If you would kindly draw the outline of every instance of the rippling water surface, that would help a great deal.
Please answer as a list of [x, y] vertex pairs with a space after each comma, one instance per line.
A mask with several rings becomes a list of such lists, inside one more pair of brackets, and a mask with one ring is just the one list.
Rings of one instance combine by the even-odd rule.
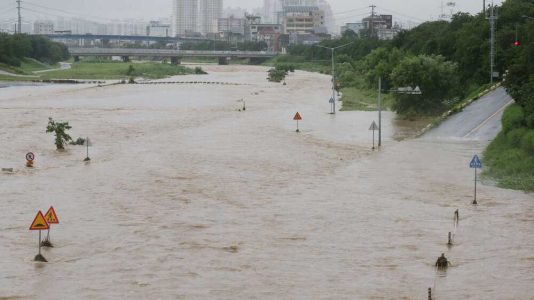
[[[478, 207], [472, 207], [473, 173], [467, 166], [474, 153], [481, 153], [487, 141], [414, 139], [397, 142], [393, 137], [406, 134], [406, 123], [400, 128], [392, 113], [384, 113], [384, 149], [371, 152], [372, 134], [368, 129], [377, 114], [372, 112], [345, 112], [329, 116], [329, 76], [299, 72], [289, 75], [287, 86], [267, 83], [265, 67], [209, 67], [210, 75], [179, 77], [186, 80], [220, 81], [240, 85], [197, 85], [191, 84], [96, 87], [76, 86], [11, 87], [0, 91], [0, 168], [15, 168], [14, 174], [0, 173], [0, 297], [32, 299], [264, 299], [425, 299], [430, 286], [438, 299], [534, 299], [534, 196], [481, 184]], [[53, 137], [44, 133], [48, 116], [70, 122], [72, 137], [90, 137], [94, 145], [90, 148], [91, 164], [84, 164], [85, 148], [72, 146], [64, 153], [53, 150]], [[27, 230], [37, 210], [47, 210], [51, 204], [56, 208], [61, 224], [52, 227], [51, 238], [57, 247], [43, 250], [47, 265], [31, 261], [37, 252], [37, 233]], [[436, 272], [432, 263], [444, 252], [453, 264], [446, 273]], [[37, 154], [34, 170], [24, 169], [24, 154], [30, 150]], [[301, 133], [297, 135], [292, 117], [297, 110], [302, 114]], [[448, 231], [454, 232], [454, 247], [446, 247]], [[453, 223], [454, 210], [460, 210], [460, 223], [456, 229]], [[248, 109], [239, 112], [243, 98]]]

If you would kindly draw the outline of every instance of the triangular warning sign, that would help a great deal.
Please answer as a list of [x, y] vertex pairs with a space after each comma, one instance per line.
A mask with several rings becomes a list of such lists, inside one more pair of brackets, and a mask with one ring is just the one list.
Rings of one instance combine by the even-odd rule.
[[302, 118], [300, 114], [299, 113], [298, 111], [295, 115], [293, 120], [297, 121], [298, 120], [302, 120]]
[[47, 212], [44, 217], [48, 224], [59, 224], [59, 221], [54, 209], [52, 205]]
[[375, 122], [374, 120], [369, 129], [370, 130], [374, 130], [372, 131], [377, 130], [379, 129], [379, 128]]
[[41, 211], [39, 211], [36, 216], [29, 229], [30, 230], [44, 230], [49, 229], [49, 226], [44, 217]]

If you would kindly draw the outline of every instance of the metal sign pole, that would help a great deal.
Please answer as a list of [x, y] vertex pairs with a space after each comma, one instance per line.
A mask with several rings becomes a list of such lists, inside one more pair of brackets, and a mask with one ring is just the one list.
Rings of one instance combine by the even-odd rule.
[[41, 255], [41, 230], [39, 230], [39, 240], [38, 247], [39, 245], [38, 250], [39, 248], [38, 252], [39, 256]]
[[382, 141], [382, 113], [381, 96], [382, 90], [381, 92], [382, 86], [382, 79], [383, 78], [379, 77], [379, 88], [378, 101], [379, 119], [378, 132], [379, 130], [378, 137], [378, 147], [381, 147]]
[[477, 205], [477, 168], [473, 169], [475, 170], [475, 175], [474, 192], [474, 199], [473, 204], [476, 205]]
[[371, 149], [375, 150], [375, 131], [373, 128], [373, 148]]

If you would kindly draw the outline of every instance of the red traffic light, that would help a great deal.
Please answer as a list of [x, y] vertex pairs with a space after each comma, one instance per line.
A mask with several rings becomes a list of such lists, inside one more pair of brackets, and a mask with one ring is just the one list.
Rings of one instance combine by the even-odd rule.
[[520, 46], [520, 42], [519, 41], [515, 41], [514, 44], [514, 46], [519, 47]]

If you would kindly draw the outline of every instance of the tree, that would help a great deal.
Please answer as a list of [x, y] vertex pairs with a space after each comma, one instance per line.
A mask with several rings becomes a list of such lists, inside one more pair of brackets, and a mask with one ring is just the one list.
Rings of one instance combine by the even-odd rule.
[[391, 75], [391, 79], [395, 87], [419, 86], [423, 94], [419, 95], [396, 94], [395, 97], [394, 109], [399, 113], [404, 114], [431, 114], [438, 113], [447, 108], [447, 103], [451, 103], [459, 94], [458, 68], [456, 64], [445, 60], [444, 56], [432, 56], [421, 55], [405, 57], [393, 71]]
[[64, 150], [64, 145], [68, 143], [66, 142], [72, 141], [72, 139], [66, 132], [66, 130], [68, 130], [72, 128], [69, 124], [68, 122], [55, 122], [50, 116], [46, 132], [49, 133], [55, 133], [55, 143], [58, 151], [59, 150]]

